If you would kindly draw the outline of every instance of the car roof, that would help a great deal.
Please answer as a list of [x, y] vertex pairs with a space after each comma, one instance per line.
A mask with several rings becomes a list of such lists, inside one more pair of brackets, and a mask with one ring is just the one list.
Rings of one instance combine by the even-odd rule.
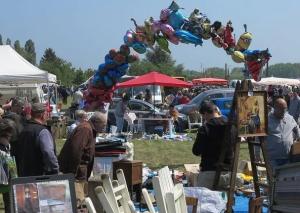
[[215, 98], [209, 99], [213, 101], [215, 100], [216, 101], [221, 100], [219, 101], [224, 100], [224, 101], [229, 100], [233, 100], [233, 97], [225, 97], [221, 98]]
[[196, 96], [192, 99], [190, 100], [189, 104], [198, 103], [199, 100], [201, 100], [208, 95], [210, 95], [218, 93], [234, 93], [235, 88], [219, 88], [217, 89], [213, 89], [207, 90], [203, 92], [202, 92]]

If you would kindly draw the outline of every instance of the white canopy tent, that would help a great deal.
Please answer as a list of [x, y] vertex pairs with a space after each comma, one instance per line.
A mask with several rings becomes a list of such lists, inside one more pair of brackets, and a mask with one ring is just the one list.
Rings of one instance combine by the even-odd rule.
[[7, 45], [2, 45], [0, 48], [0, 84], [12, 84], [35, 83], [45, 83], [49, 82], [56, 83], [56, 76], [40, 69], [30, 63], [15, 51], [11, 46]]
[[280, 85], [285, 86], [283, 85], [296, 86], [300, 86], [300, 80], [298, 79], [281, 78], [273, 77], [265, 77], [267, 78], [262, 78], [261, 81], [257, 82], [252, 79], [252, 82], [254, 86], [261, 86], [276, 85]]

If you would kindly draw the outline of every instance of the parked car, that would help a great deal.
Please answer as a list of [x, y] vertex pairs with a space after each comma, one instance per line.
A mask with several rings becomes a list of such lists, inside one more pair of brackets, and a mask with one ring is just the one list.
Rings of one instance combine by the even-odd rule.
[[205, 91], [199, 94], [192, 99], [189, 103], [185, 104], [178, 105], [175, 107], [180, 113], [188, 115], [189, 114], [195, 110], [199, 110], [202, 103], [204, 101], [213, 99], [218, 98], [233, 97], [234, 93], [234, 89], [230, 88], [223, 88], [219, 89], [213, 89]]
[[227, 97], [225, 98], [221, 98], [211, 99], [211, 100], [220, 110], [222, 114], [223, 115], [227, 117], [229, 116], [227, 115], [229, 115], [233, 100], [233, 97]]
[[[156, 107], [155, 108], [153, 104], [143, 101], [144, 100], [131, 99], [128, 104], [129, 111], [135, 113], [137, 117], [142, 118], [152, 117], [165, 118], [167, 117], [167, 111], [163, 111]], [[113, 100], [110, 106], [108, 114], [108, 123], [107, 127], [109, 132], [109, 127], [112, 125], [116, 125], [115, 117], [114, 114], [114, 110], [116, 106], [116, 103], [122, 99], [119, 98], [113, 98]], [[164, 121], [154, 121], [149, 120], [145, 121], [145, 128], [149, 133], [153, 133], [154, 131], [155, 126], [162, 126]], [[187, 120], [187, 116], [183, 114], [179, 114], [179, 122], [182, 128], [182, 129], [186, 129], [188, 125]], [[127, 122], [128, 121], [124, 120], [124, 126], [123, 131], [127, 131]], [[175, 130], [177, 130], [181, 129], [177, 126], [175, 126]]]

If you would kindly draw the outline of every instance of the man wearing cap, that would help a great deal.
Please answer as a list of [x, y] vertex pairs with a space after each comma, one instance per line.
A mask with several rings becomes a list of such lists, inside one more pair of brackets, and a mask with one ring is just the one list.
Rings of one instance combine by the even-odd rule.
[[86, 180], [90, 177], [93, 166], [94, 161], [95, 147], [95, 142], [96, 134], [104, 131], [106, 126], [107, 118], [106, 114], [101, 112], [95, 112], [92, 116], [89, 121], [80, 123], [73, 131], [70, 136], [65, 143], [62, 149], [58, 158], [59, 159], [60, 171], [64, 173], [74, 173], [77, 180]]
[[28, 122], [27, 124], [19, 136], [16, 149], [16, 158], [18, 169], [18, 175], [22, 177], [27, 176], [35, 176], [53, 174], [57, 174], [59, 170], [58, 162], [55, 151], [55, 145], [51, 134], [46, 125], [45, 125], [48, 118], [45, 106], [41, 103], [36, 103], [32, 105], [31, 114], [32, 118]]

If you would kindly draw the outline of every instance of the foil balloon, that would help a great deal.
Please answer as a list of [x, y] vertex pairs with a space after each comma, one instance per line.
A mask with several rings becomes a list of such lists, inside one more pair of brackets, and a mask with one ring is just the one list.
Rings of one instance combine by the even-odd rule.
[[234, 51], [231, 56], [232, 60], [237, 63], [241, 63], [245, 62], [245, 55], [240, 51]]
[[243, 50], [241, 51], [248, 49], [251, 43], [253, 36], [251, 33], [247, 32], [246, 32], [242, 34], [239, 38], [235, 48], [237, 50]]
[[181, 29], [181, 28], [185, 21], [188, 21], [188, 19], [178, 10], [181, 9], [178, 4], [174, 1], [173, 1], [169, 7], [168, 9], [172, 11], [171, 12], [168, 17], [168, 22], [174, 29], [175, 30]]
[[164, 36], [157, 36], [156, 40], [160, 48], [169, 53], [171, 53], [170, 49], [169, 48], [169, 44], [167, 40]]
[[202, 39], [194, 35], [187, 31], [183, 30], [178, 30], [175, 32], [175, 36], [179, 38], [181, 42], [186, 43], [191, 43], [197, 45], [202, 45], [203, 43]]

